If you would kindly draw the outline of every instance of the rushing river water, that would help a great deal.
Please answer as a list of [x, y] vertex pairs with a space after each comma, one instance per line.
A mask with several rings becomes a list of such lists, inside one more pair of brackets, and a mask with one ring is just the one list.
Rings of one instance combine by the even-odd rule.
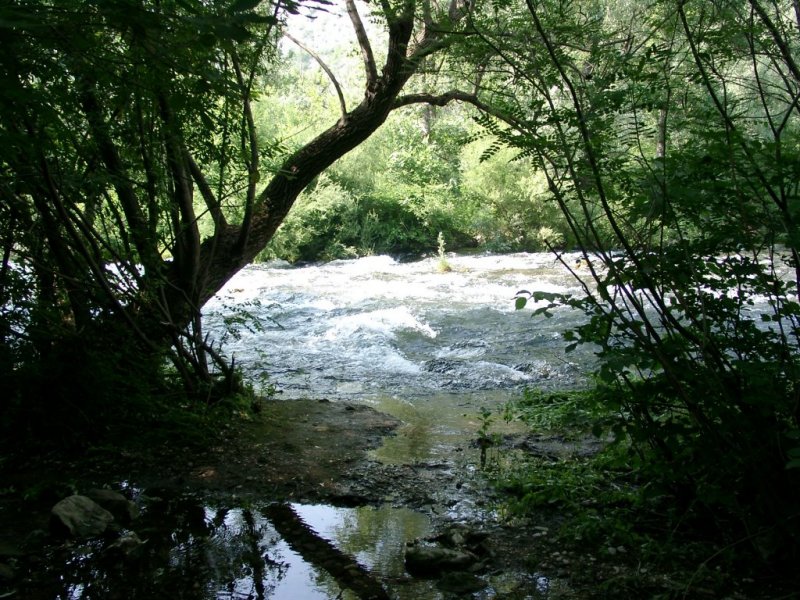
[[565, 355], [561, 333], [581, 316], [567, 309], [557, 311], [553, 318], [531, 318], [530, 310], [514, 311], [514, 294], [521, 289], [555, 292], [578, 292], [577, 284], [550, 253], [529, 254], [458, 256], [448, 258], [452, 271], [440, 272], [436, 258], [403, 264], [383, 255], [297, 268], [275, 263], [247, 267], [231, 280], [205, 308], [207, 328], [253, 379], [265, 375], [285, 397], [320, 397], [374, 402], [390, 397], [413, 401], [453, 392], [470, 395], [501, 390], [518, 391], [528, 384], [547, 388], [571, 386], [581, 378], [581, 362], [587, 358], [578, 353]]
[[[453, 449], [475, 434], [476, 416], [484, 407], [495, 412], [527, 386], [549, 389], [579, 386], [593, 357], [586, 347], [565, 355], [561, 332], [580, 321], [582, 314], [567, 308], [557, 309], [550, 318], [531, 316], [531, 310], [515, 311], [514, 295], [521, 290], [579, 294], [579, 287], [567, 270], [550, 253], [449, 256], [450, 271], [441, 272], [438, 257], [408, 263], [380, 256], [301, 267], [280, 263], [251, 266], [238, 273], [205, 307], [206, 328], [254, 382], [267, 380], [286, 399], [305, 397], [364, 402], [407, 423], [403, 431], [376, 453], [382, 461], [397, 463], [451, 458]], [[579, 255], [564, 257], [575, 262]]]

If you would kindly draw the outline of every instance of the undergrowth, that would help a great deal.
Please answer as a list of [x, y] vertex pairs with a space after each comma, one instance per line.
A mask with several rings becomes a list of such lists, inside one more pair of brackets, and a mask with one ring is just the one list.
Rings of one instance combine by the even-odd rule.
[[[667, 486], [648, 467], [648, 454], [636, 448], [623, 436], [608, 434], [615, 418], [593, 391], [545, 392], [529, 389], [521, 398], [505, 406], [505, 418], [524, 421], [536, 435], [572, 441], [574, 450], [561, 456], [535, 452], [507, 454], [493, 473], [495, 487], [501, 493], [502, 513], [511, 522], [526, 522], [534, 532], [526, 549], [530, 570], [564, 581], [580, 598], [693, 598], [700, 597], [759, 598], [796, 598], [793, 590], [800, 589], [792, 569], [763, 555], [758, 542], [736, 527], [736, 519], [720, 510], [711, 515], [706, 505], [684, 496], [684, 490]], [[598, 436], [605, 442], [599, 451], [591, 450], [592, 445], [579, 443]]]
[[[168, 448], [204, 448], [221, 435], [223, 425], [245, 416], [254, 408], [258, 408], [259, 394], [235, 372], [232, 383], [225, 378], [215, 378], [204, 388], [189, 393], [165, 362], [149, 361], [148, 365], [136, 361], [133, 353], [128, 352], [129, 367], [125, 377], [118, 374], [123, 370], [110, 368], [107, 363], [120, 360], [125, 351], [106, 350], [105, 354], [84, 348], [78, 356], [78, 362], [52, 361], [54, 368], [18, 370], [14, 398], [6, 397], [6, 404], [0, 412], [4, 418], [0, 426], [0, 469], [7, 471], [36, 468], [37, 462], [54, 459], [75, 462], [86, 456], [118, 456], [129, 452], [142, 453]], [[263, 388], [261, 392], [269, 394], [271, 388]]]

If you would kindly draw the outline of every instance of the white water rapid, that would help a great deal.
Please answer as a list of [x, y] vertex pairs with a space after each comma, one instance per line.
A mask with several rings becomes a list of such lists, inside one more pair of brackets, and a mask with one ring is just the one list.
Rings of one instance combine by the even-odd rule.
[[578, 383], [592, 354], [588, 351], [565, 354], [561, 332], [583, 317], [570, 309], [559, 309], [553, 318], [531, 317], [531, 309], [515, 311], [513, 298], [517, 291], [580, 292], [574, 280], [550, 253], [449, 256], [450, 272], [438, 271], [438, 257], [404, 264], [384, 255], [297, 268], [275, 262], [242, 269], [205, 307], [206, 327], [218, 344], [257, 383], [263, 374], [287, 398], [304, 397], [369, 401], [379, 398], [418, 398], [445, 393], [472, 394], [495, 390], [518, 391], [527, 385], [548, 388], [570, 387]]

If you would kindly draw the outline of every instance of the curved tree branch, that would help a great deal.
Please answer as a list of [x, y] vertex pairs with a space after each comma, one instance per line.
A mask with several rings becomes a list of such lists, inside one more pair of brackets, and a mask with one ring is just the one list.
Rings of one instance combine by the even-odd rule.
[[346, 0], [346, 4], [347, 12], [353, 26], [363, 58], [366, 75], [366, 88], [368, 93], [372, 90], [377, 82], [378, 76], [377, 69], [372, 49], [362, 21], [355, 5], [354, 0]]
[[[767, 12], [758, 0], [749, 0], [749, 3], [769, 32], [785, 63], [797, 81], [800, 81], [800, 66], [795, 62], [793, 54], [784, 36], [780, 31]], [[683, 5], [681, 2], [681, 10]]]
[[404, 0], [401, 9], [392, 14], [386, 13], [388, 22], [389, 38], [387, 49], [386, 61], [383, 71], [385, 78], [387, 74], [398, 74], [405, 69], [410, 77], [409, 68], [413, 70], [414, 66], [408, 64], [408, 46], [414, 30], [414, 10], [415, 4], [414, 0]]
[[340, 85], [333, 72], [322, 59], [318, 54], [306, 46], [301, 42], [288, 33], [283, 34], [292, 42], [310, 55], [320, 66], [330, 79], [336, 91], [339, 101], [341, 113], [341, 122], [344, 123], [347, 119], [347, 111], [345, 99]]
[[228, 224], [222, 210], [220, 204], [202, 170], [191, 155], [187, 155], [188, 164], [190, 172], [211, 215], [215, 225], [215, 232], [222, 229]]
[[77, 73], [77, 79], [82, 88], [80, 99], [82, 112], [86, 118], [91, 136], [97, 145], [101, 159], [105, 167], [112, 176], [114, 188], [126, 219], [128, 227], [131, 232], [139, 258], [148, 270], [155, 272], [160, 261], [155, 243], [148, 235], [148, 224], [141, 210], [137, 196], [132, 183], [132, 179], [126, 169], [120, 153], [109, 132], [109, 126], [104, 117], [100, 102], [94, 88], [94, 83], [81, 73]]
[[521, 130], [524, 124], [513, 116], [499, 110], [495, 107], [485, 103], [478, 98], [477, 94], [456, 90], [452, 90], [441, 94], [415, 93], [401, 96], [395, 99], [394, 108], [399, 108], [413, 104], [423, 103], [438, 106], [444, 106], [453, 101], [463, 102], [469, 104], [509, 125], [515, 129]]

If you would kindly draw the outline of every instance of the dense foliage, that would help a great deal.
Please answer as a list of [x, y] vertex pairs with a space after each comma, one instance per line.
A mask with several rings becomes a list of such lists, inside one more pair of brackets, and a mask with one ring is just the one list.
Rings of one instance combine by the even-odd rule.
[[4, 2], [0, 8], [2, 82], [0, 93], [2, 120], [0, 154], [3, 263], [0, 278], [3, 420], [17, 432], [43, 428], [59, 437], [95, 429], [98, 416], [115, 410], [120, 421], [130, 416], [129, 400], [147, 398], [161, 379], [167, 357], [195, 393], [197, 378], [209, 380], [208, 356], [225, 368], [217, 353], [203, 341], [197, 312], [190, 308], [201, 303], [203, 271], [194, 190], [200, 190], [207, 211], [218, 225], [241, 209], [231, 201], [256, 170], [239, 149], [248, 133], [240, 117], [243, 105], [271, 50], [277, 18], [274, 14], [253, 12], [255, 3], [147, 2], [120, 0], [107, 2]]
[[209, 401], [238, 387], [234, 366], [203, 330], [201, 310], [206, 301], [269, 242], [299, 194], [331, 164], [370, 136], [395, 108], [428, 100], [400, 94], [423, 60], [445, 49], [463, 14], [453, 6], [382, 5], [369, 12], [387, 49], [379, 64], [354, 1], [344, 2], [364, 60], [361, 95], [352, 100], [301, 144], [292, 149], [260, 131], [255, 122], [255, 100], [271, 75], [284, 15], [328, 6], [327, 0], [150, 1], [134, 0], [48, 2], [16, 0], [0, 3], [2, 140], [0, 158], [2, 175], [0, 297], [2, 349], [3, 421], [19, 432], [53, 421], [61, 429], [95, 429], [104, 412], [174, 375], [192, 400]]
[[797, 19], [790, 2], [651, 3], [646, 9], [634, 3], [618, 3], [614, 13], [590, 2], [559, 3], [530, 1], [524, 6], [498, 2], [476, 25], [500, 64], [516, 77], [517, 95], [502, 124], [486, 119], [485, 126], [505, 144], [534, 159], [582, 248], [595, 248], [578, 267], [569, 265], [586, 290], [583, 298], [565, 298], [530, 291], [519, 295], [518, 307], [533, 299], [539, 315], [564, 304], [587, 312], [587, 323], [566, 335], [573, 343], [594, 344], [601, 359], [596, 381], [605, 406], [613, 410], [612, 433], [631, 448], [630, 460], [648, 479], [647, 493], [669, 494], [682, 523], [714, 525], [732, 545], [753, 545], [765, 560], [792, 560], [800, 541], [800, 517], [795, 500], [800, 489], [798, 319], [797, 173], [798, 147]]

